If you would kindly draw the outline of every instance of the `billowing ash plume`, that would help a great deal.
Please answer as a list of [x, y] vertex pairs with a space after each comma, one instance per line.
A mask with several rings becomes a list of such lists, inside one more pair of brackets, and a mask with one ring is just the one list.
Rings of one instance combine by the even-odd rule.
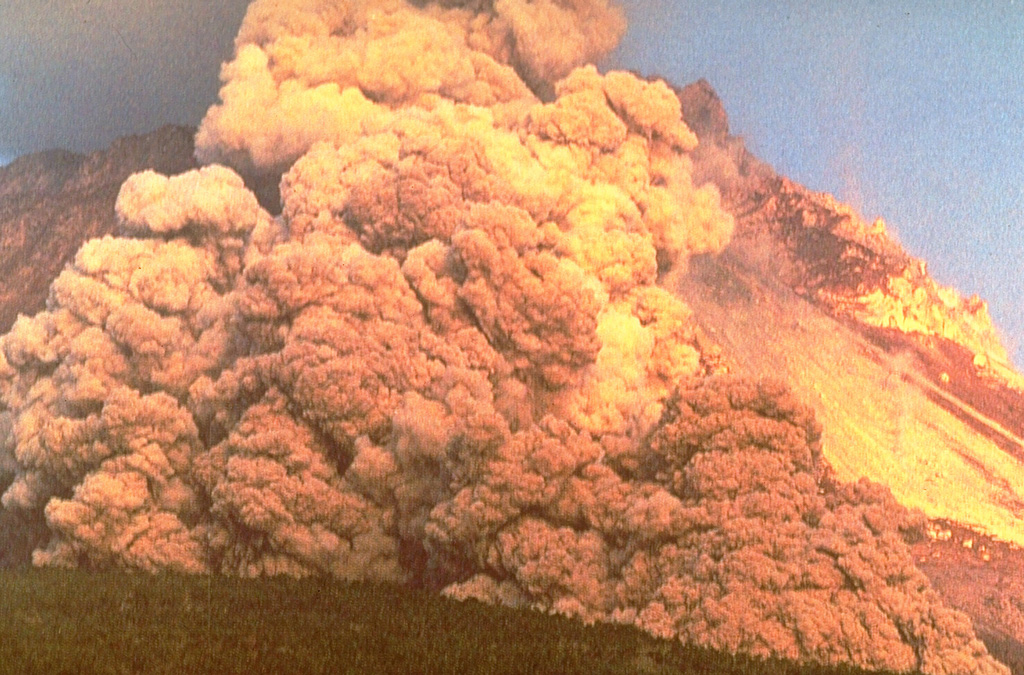
[[594, 60], [614, 48], [625, 29], [624, 17], [608, 0], [478, 0], [410, 3], [403, 0], [253, 3], [236, 40], [236, 57], [223, 70], [222, 104], [212, 107], [197, 137], [198, 155], [205, 161], [226, 161], [241, 169], [285, 169], [317, 141], [345, 143], [363, 134], [384, 111], [411, 106], [431, 108], [441, 99], [490, 108], [497, 117], [510, 122], [536, 102], [531, 87], [544, 91], [578, 65]]
[[819, 434], [811, 415], [779, 388], [724, 377], [683, 302], [657, 285], [659, 273], [725, 246], [734, 227], [714, 188], [694, 185], [691, 155], [698, 141], [681, 119], [679, 100], [665, 84], [583, 65], [611, 47], [624, 28], [620, 12], [599, 0], [441, 2], [259, 0], [248, 11], [221, 95], [199, 132], [200, 154], [249, 174], [282, 172], [280, 217], [264, 212], [236, 174], [217, 165], [169, 179], [149, 172], [128, 179], [117, 203], [123, 236], [90, 242], [53, 286], [47, 311], [20, 321], [0, 342], [0, 385], [10, 430], [0, 456], [4, 508], [27, 522], [46, 521], [35, 563], [243, 574], [319, 574], [421, 583], [453, 595], [635, 624], [657, 634], [747, 651], [931, 672], [1003, 672], [974, 637], [967, 619], [940, 606], [900, 539], [914, 520], [868, 484], [820, 494]]

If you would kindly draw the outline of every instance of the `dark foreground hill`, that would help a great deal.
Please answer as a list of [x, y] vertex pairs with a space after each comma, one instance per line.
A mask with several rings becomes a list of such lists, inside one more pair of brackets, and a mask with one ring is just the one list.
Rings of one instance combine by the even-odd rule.
[[566, 618], [438, 597], [434, 594], [378, 584], [283, 578], [255, 580], [168, 575], [127, 575], [121, 571], [98, 574], [63, 570], [29, 570], [0, 572], [0, 673], [237, 673], [246, 675], [299, 673], [544, 674], [569, 675], [691, 673], [709, 675], [858, 675], [867, 671], [845, 667], [833, 668], [775, 660], [756, 660], [657, 639], [634, 628], [608, 624], [586, 625]]

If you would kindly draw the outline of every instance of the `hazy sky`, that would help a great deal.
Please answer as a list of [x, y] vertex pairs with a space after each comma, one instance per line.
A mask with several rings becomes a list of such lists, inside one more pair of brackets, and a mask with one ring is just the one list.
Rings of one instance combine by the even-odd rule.
[[166, 122], [196, 123], [217, 95], [219, 64], [231, 56], [233, 39], [249, 0], [0, 0], [0, 159], [54, 146], [83, 151], [104, 147], [121, 134], [149, 131]]
[[[731, 0], [624, 0], [631, 30], [611, 63], [685, 83], [705, 76], [723, 98], [735, 132], [743, 135], [755, 153], [798, 181], [852, 203], [868, 218], [883, 216], [910, 252], [926, 259], [938, 280], [985, 296], [1020, 364], [1024, 359], [1024, 233], [1024, 5], [1005, 0], [970, 3], [938, 0], [899, 1], [837, 0], [762, 2]], [[227, 56], [248, 0], [0, 0], [0, 160], [53, 146], [89, 151], [122, 134], [149, 130], [167, 122], [196, 123], [216, 96], [218, 64]]]

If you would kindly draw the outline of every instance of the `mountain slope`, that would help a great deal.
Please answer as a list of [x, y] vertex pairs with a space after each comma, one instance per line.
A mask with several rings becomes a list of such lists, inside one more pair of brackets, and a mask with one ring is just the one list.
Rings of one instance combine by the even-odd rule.
[[32, 314], [42, 309], [52, 281], [86, 240], [115, 232], [114, 203], [122, 183], [130, 174], [151, 168], [166, 173], [179, 173], [195, 166], [191, 128], [167, 126], [150, 134], [120, 138], [107, 149], [84, 155], [56, 150], [23, 157], [0, 169], [0, 276], [4, 281], [0, 288], [0, 332], [7, 332], [19, 313]]
[[814, 408], [824, 428], [824, 452], [841, 481], [865, 476], [889, 486], [898, 500], [935, 518], [947, 518], [982, 529], [1008, 542], [1024, 544], [1024, 397], [1020, 392], [1021, 378], [1012, 368], [981, 299], [964, 298], [932, 281], [923, 262], [914, 259], [889, 237], [882, 222], [866, 225], [851, 209], [827, 195], [812, 192], [780, 176], [746, 153], [740, 140], [729, 136], [722, 106], [704, 82], [681, 92], [685, 115], [705, 143], [697, 165], [720, 188], [738, 223], [732, 240], [722, 255], [694, 261], [689, 274], [679, 277], [678, 289], [738, 371], [749, 375], [782, 377]]
[[738, 223], [732, 242], [721, 255], [694, 260], [687, 272], [668, 279], [695, 312], [703, 329], [719, 344], [732, 370], [754, 376], [782, 378], [812, 408], [823, 425], [823, 451], [838, 479], [848, 482], [864, 475], [889, 487], [902, 504], [920, 509], [934, 520], [928, 536], [914, 545], [916, 561], [948, 604], [968, 613], [991, 652], [1024, 673], [1024, 587], [1018, 582], [1024, 561], [1024, 465], [1024, 403], [1020, 376], [1011, 366], [982, 300], [962, 297], [932, 281], [923, 262], [913, 258], [890, 238], [881, 220], [867, 225], [850, 207], [787, 180], [748, 153], [740, 139], [730, 135], [724, 109], [711, 87], [703, 80], [679, 91], [687, 121], [701, 139], [697, 171], [719, 186]]
[[935, 518], [947, 518], [981, 528], [1004, 540], [1023, 544], [1024, 473], [1020, 469], [1020, 458], [1024, 453], [1017, 434], [930, 380], [930, 372], [914, 351], [896, 340], [873, 339], [856, 325], [831, 317], [773, 280], [757, 276], [736, 257], [728, 253], [718, 259], [697, 262], [678, 290], [695, 311], [699, 321], [743, 375], [782, 378], [813, 406], [824, 429], [823, 451], [842, 482], [865, 476], [888, 486], [900, 502]]

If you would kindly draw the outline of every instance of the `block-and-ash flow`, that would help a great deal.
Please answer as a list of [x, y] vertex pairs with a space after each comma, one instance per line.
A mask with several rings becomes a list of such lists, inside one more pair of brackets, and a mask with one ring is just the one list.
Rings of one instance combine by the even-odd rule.
[[[149, 171], [127, 179], [116, 202], [119, 234], [88, 242], [52, 285], [46, 311], [20, 319], [0, 341], [0, 395], [3, 401], [0, 483], [5, 520], [31, 532], [34, 564], [238, 574], [322, 574], [424, 585], [450, 595], [636, 625], [655, 634], [750, 652], [924, 672], [1004, 672], [973, 634], [968, 618], [943, 606], [913, 562], [901, 535], [920, 521], [878, 486], [858, 482], [821, 492], [827, 469], [815, 416], [783, 386], [729, 376], [684, 301], [663, 284], [697, 255], [714, 256], [729, 243], [736, 225], [717, 188], [696, 178], [698, 138], [682, 119], [680, 99], [666, 83], [593, 66], [613, 50], [627, 28], [623, 11], [606, 0], [487, 0], [456, 2], [257, 0], [247, 8], [218, 92], [195, 137], [202, 169], [169, 178]], [[280, 175], [280, 214], [267, 212], [243, 181], [274, 183]]]

